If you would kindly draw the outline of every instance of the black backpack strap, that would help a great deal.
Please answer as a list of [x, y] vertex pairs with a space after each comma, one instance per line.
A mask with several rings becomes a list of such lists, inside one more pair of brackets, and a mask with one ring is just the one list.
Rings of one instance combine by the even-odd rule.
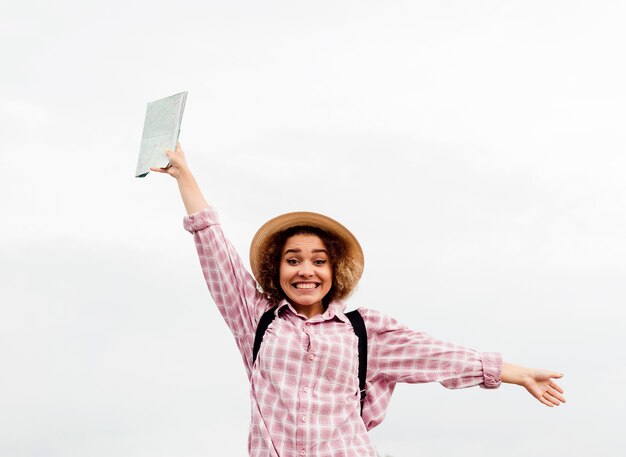
[[253, 349], [253, 366], [254, 364], [258, 353], [266, 330], [271, 323], [275, 317], [275, 311], [278, 305], [276, 305], [264, 313], [261, 318], [258, 324], [256, 331]]
[[363, 412], [363, 407], [366, 395], [367, 354], [367, 333], [364, 321], [361, 314], [356, 310], [351, 311], [345, 314], [345, 315], [351, 322], [354, 332], [358, 338], [359, 367], [358, 371], [361, 409], [361, 416]]

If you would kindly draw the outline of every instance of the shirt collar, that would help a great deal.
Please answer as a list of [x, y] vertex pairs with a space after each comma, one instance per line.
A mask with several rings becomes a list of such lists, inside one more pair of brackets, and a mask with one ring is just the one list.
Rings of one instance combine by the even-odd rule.
[[[336, 317], [343, 322], [350, 323], [349, 319], [344, 314], [346, 306], [343, 302], [337, 301], [332, 301], [321, 316], [318, 315], [313, 317], [312, 320], [317, 321], [323, 320], [321, 321], [331, 320]], [[296, 311], [288, 300], [282, 299], [279, 303], [276, 312], [277, 315], [286, 309], [288, 309], [296, 316], [306, 319], [307, 318], [297, 313]]]

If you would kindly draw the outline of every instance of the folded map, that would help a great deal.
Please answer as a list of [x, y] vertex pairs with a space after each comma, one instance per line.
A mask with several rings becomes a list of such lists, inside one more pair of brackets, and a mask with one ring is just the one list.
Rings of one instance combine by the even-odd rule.
[[168, 166], [169, 162], [165, 152], [169, 150], [175, 150], [179, 135], [181, 122], [187, 95], [187, 91], [148, 103], [144, 125], [139, 156], [135, 177], [145, 177], [149, 172], [151, 167], [158, 167], [163, 168]]

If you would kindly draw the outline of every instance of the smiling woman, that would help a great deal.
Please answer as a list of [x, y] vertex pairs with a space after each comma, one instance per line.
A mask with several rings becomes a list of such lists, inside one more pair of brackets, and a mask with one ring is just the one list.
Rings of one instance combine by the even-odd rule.
[[[283, 214], [269, 221], [258, 230], [251, 244], [250, 259], [254, 277], [246, 271], [239, 256], [223, 232], [216, 211], [208, 205], [186, 163], [182, 149], [178, 146], [176, 150], [167, 152], [171, 167], [151, 169], [175, 177], [188, 214], [184, 221], [185, 228], [193, 234], [206, 283], [220, 312], [236, 339], [249, 378], [252, 408], [249, 442], [250, 455], [256, 457], [283, 457], [296, 455], [315, 457], [376, 457], [376, 451], [367, 432], [382, 422], [396, 384], [436, 382], [453, 389], [475, 386], [497, 388], [503, 382], [521, 385], [543, 404], [554, 407], [565, 401], [561, 387], [553, 380], [563, 375], [548, 370], [534, 369], [503, 363], [499, 353], [483, 352], [435, 339], [425, 333], [407, 328], [390, 317], [371, 309], [361, 308], [348, 314], [343, 299], [350, 295], [362, 275], [364, 262], [361, 247], [352, 233], [335, 220], [319, 214], [304, 212]], [[261, 335], [263, 340], [257, 357], [252, 354], [258, 329], [268, 315], [272, 319]], [[367, 354], [367, 369], [362, 369], [360, 354]], [[363, 324], [366, 330], [366, 342], [357, 328]], [[361, 320], [352, 320], [356, 312]]]
[[280, 287], [297, 312], [310, 318], [318, 314], [323, 314], [324, 308], [322, 301], [328, 294], [332, 286], [333, 271], [325, 244], [319, 236], [308, 234], [294, 234], [287, 239], [282, 250], [279, 272]]
[[[361, 249], [356, 239], [340, 224], [325, 216], [314, 213], [287, 213], [269, 221], [258, 231], [252, 242], [250, 252], [250, 260], [254, 276], [269, 299], [277, 302], [286, 297], [293, 299], [288, 294], [291, 287], [284, 287], [282, 274], [293, 273], [293, 268], [298, 265], [303, 265], [305, 252], [295, 252], [300, 246], [287, 247], [294, 242], [301, 239], [319, 242], [316, 246], [310, 246], [310, 259], [313, 273], [318, 272], [323, 265], [330, 267], [332, 275], [330, 286], [320, 298], [325, 306], [333, 300], [343, 300], [352, 293], [363, 271], [363, 257]], [[289, 226], [295, 224], [302, 224], [303, 222], [318, 225], [303, 225]], [[307, 273], [300, 267], [301, 273]]]

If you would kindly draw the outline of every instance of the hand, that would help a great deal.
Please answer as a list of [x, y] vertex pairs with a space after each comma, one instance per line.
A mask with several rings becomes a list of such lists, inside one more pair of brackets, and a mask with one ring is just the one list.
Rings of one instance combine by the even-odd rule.
[[559, 405], [566, 402], [565, 397], [561, 394], [565, 391], [553, 380], [561, 378], [564, 374], [542, 369], [534, 369], [503, 362], [502, 367], [501, 376], [502, 382], [520, 385], [524, 387], [535, 398], [545, 405], [551, 407]]
[[187, 164], [184, 153], [178, 142], [175, 151], [167, 150], [166, 154], [171, 164], [164, 168], [150, 167], [151, 171], [168, 174], [176, 179], [182, 199], [188, 214], [192, 214], [201, 210], [209, 206]]
[[179, 143], [177, 143], [175, 152], [170, 150], [166, 151], [166, 155], [170, 163], [167, 167], [163, 168], [153, 167], [150, 168], [151, 171], [168, 174], [173, 177], [177, 179], [186, 174], [189, 174], [189, 168], [186, 161], [184, 153]]
[[527, 391], [543, 404], [549, 407], [557, 406], [567, 401], [563, 395], [564, 391], [554, 380], [561, 378], [563, 374], [541, 369], [530, 369], [522, 385], [526, 388]]

